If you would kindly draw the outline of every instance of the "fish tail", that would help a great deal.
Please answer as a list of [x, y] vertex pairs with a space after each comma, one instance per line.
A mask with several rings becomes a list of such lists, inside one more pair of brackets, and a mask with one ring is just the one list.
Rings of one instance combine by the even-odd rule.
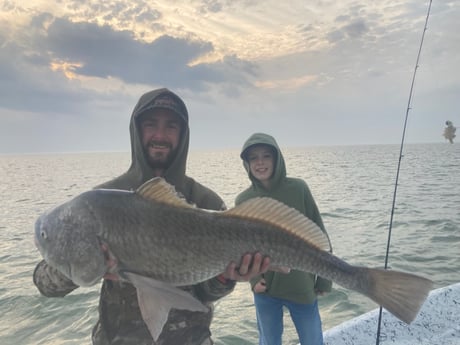
[[408, 324], [414, 320], [433, 286], [433, 281], [413, 274], [397, 271], [382, 269], [374, 269], [366, 268], [370, 282], [368, 291], [363, 292], [369, 297], [401, 320]]

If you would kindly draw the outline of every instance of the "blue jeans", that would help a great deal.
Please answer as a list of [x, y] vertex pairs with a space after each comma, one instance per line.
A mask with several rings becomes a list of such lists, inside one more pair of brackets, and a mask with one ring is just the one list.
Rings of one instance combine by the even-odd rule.
[[259, 333], [259, 345], [282, 345], [283, 321], [283, 306], [289, 310], [291, 317], [296, 329], [301, 345], [323, 345], [323, 338], [321, 320], [318, 308], [318, 304], [317, 300], [312, 304], [300, 304], [277, 298], [272, 297], [265, 294], [254, 293], [254, 299], [256, 310], [257, 322]]

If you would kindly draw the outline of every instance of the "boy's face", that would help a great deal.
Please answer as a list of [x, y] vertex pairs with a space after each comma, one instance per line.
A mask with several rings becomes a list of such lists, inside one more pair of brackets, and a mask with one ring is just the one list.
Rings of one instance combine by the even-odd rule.
[[275, 159], [272, 149], [267, 145], [256, 145], [249, 148], [246, 156], [248, 161], [251, 174], [265, 186], [267, 187], [269, 183], [269, 180], [272, 176], [274, 169], [274, 163]]

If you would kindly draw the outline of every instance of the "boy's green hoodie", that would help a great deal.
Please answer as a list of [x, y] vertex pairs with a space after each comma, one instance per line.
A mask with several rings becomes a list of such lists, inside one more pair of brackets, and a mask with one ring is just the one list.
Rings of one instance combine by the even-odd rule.
[[[304, 180], [296, 178], [287, 177], [285, 163], [283, 156], [276, 141], [272, 136], [262, 133], [255, 133], [245, 142], [240, 156], [243, 160], [243, 164], [247, 172], [252, 183], [251, 186], [239, 194], [236, 199], [235, 204], [238, 205], [247, 200], [256, 197], [270, 197], [296, 209], [312, 220], [327, 234], [322, 221], [318, 208], [308, 187]], [[332, 282], [328, 280], [318, 277], [311, 273], [307, 273], [295, 270], [291, 270], [289, 274], [277, 272], [269, 271], [262, 276], [266, 282], [267, 290], [265, 293], [273, 297], [285, 299], [296, 303], [311, 304], [316, 300], [316, 292], [331, 292]], [[251, 174], [246, 156], [247, 151], [249, 147], [262, 144], [267, 145], [273, 148], [275, 155], [275, 162], [273, 175], [270, 179], [270, 186], [268, 190]], [[262, 277], [257, 277], [250, 281], [252, 288]]]

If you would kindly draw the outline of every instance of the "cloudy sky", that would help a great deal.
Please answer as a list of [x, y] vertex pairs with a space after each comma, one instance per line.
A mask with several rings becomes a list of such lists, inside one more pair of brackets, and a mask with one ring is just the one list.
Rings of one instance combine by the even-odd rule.
[[[191, 119], [191, 148], [239, 148], [248, 135], [259, 130], [275, 135], [281, 146], [302, 146], [400, 143], [413, 72], [430, 2], [422, 0], [369, 0], [365, 1], [299, 0], [280, 1], [264, 0], [104, 0], [0, 0], [0, 153], [83, 151], [127, 151], [129, 147], [128, 123], [131, 112], [141, 94], [154, 88], [167, 87], [179, 94], [187, 103]], [[432, 6], [416, 79], [406, 138], [407, 142], [443, 142], [442, 133], [446, 119], [460, 125], [460, 0], [434, 0]]]

